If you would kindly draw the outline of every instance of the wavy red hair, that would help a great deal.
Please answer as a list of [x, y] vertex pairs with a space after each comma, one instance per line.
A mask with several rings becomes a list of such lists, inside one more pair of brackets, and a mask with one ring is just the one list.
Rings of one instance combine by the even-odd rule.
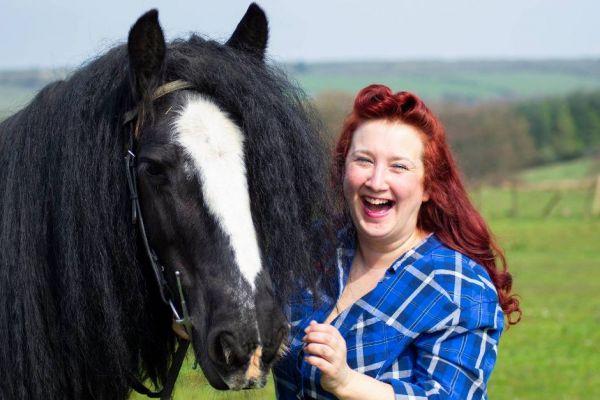
[[445, 245], [468, 256], [487, 270], [493, 283], [497, 289], [500, 305], [505, 314], [510, 325], [518, 323], [522, 315], [517, 296], [511, 293], [512, 277], [509, 272], [504, 252], [497, 244], [487, 224], [470, 200], [447, 142], [444, 127], [419, 97], [409, 92], [394, 93], [385, 85], [370, 85], [361, 90], [356, 97], [352, 111], [345, 121], [334, 151], [333, 179], [338, 198], [343, 202], [342, 185], [345, 161], [355, 131], [362, 123], [372, 120], [383, 120], [408, 124], [420, 130], [423, 141], [424, 187], [429, 195], [429, 200], [423, 203], [418, 214], [417, 227], [428, 232], [434, 232]]

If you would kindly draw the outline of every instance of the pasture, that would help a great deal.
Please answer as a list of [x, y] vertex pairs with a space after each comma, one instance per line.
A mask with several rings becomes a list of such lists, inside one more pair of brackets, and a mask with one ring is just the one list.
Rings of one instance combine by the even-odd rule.
[[600, 397], [600, 377], [596, 374], [600, 369], [599, 345], [600, 341], [600, 219], [554, 217], [549, 219], [523, 218], [504, 218], [492, 220], [492, 225], [500, 241], [506, 249], [515, 283], [514, 291], [522, 296], [523, 321], [505, 333], [501, 341], [498, 363], [490, 384], [490, 399], [588, 399]]
[[[539, 193], [524, 193], [521, 198], [525, 205], [521, 215], [515, 218], [504, 216], [510, 196], [509, 189], [483, 189], [484, 211], [500, 243], [505, 248], [514, 278], [514, 291], [520, 295], [524, 315], [521, 323], [509, 329], [502, 337], [497, 365], [489, 383], [489, 398], [494, 400], [581, 399], [600, 398], [600, 329], [600, 218], [587, 217], [577, 211], [586, 194], [576, 192], [564, 199], [564, 203], [548, 218], [539, 218]], [[274, 399], [272, 380], [265, 389], [239, 393], [222, 393], [212, 390], [199, 374], [188, 366], [183, 371], [175, 393], [175, 399]], [[554, 166], [557, 174], [561, 174], [563, 168]], [[132, 399], [140, 400], [143, 396], [133, 395]]]

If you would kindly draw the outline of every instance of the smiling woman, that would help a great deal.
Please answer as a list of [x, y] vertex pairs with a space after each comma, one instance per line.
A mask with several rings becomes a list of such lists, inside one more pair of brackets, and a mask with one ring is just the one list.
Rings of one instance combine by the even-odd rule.
[[[345, 173], [343, 182], [345, 198], [356, 228], [363, 240], [373, 239], [381, 243], [387, 240], [402, 240], [414, 231], [420, 204], [429, 198], [423, 188], [424, 169], [422, 160], [423, 146], [419, 132], [410, 125], [382, 120], [366, 121], [355, 131], [351, 146], [345, 161]], [[395, 248], [398, 244], [389, 243]]]
[[442, 125], [417, 96], [407, 92], [393, 93], [386, 86], [370, 85], [357, 95], [352, 112], [346, 120], [336, 147], [334, 162], [334, 184], [344, 216], [338, 239], [338, 251], [334, 266], [337, 270], [337, 291], [333, 297], [323, 297], [317, 307], [308, 306], [311, 293], [302, 295], [305, 301], [291, 306], [291, 351], [274, 369], [278, 399], [313, 398], [372, 399], [412, 398], [419, 399], [469, 399], [486, 397], [486, 385], [495, 363], [499, 338], [506, 318], [511, 325], [521, 317], [518, 301], [511, 293], [511, 280], [502, 251], [497, 246], [485, 222], [469, 200], [446, 141]]

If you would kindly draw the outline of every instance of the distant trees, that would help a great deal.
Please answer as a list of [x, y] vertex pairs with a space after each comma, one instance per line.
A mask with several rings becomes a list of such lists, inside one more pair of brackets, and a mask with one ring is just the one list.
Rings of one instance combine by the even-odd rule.
[[313, 104], [318, 111], [322, 120], [324, 130], [323, 134], [329, 145], [333, 145], [339, 134], [344, 120], [351, 110], [354, 99], [354, 96], [346, 92], [340, 91], [326, 91], [321, 93], [313, 100]]
[[502, 180], [519, 170], [531, 164], [535, 156], [535, 149], [533, 141], [528, 133], [528, 124], [525, 118], [514, 113], [509, 105], [503, 104], [495, 104], [494, 106], [486, 105], [474, 107], [445, 105], [440, 107], [438, 114], [446, 129], [448, 139], [462, 170], [470, 180], [479, 180], [490, 178]]
[[[446, 127], [448, 139], [467, 178], [473, 181], [488, 179], [504, 179], [527, 166], [568, 159], [587, 154], [600, 154], [600, 92], [581, 92], [562, 97], [536, 99], [511, 103], [505, 102], [485, 103], [473, 106], [448, 103], [430, 104], [432, 110], [436, 112]], [[344, 92], [323, 92], [314, 99], [314, 104], [324, 121], [325, 133], [332, 142], [339, 132], [343, 120], [350, 110], [354, 96]]]
[[584, 147], [584, 151], [588, 148], [600, 148], [600, 94], [588, 93], [571, 94], [568, 98], [568, 101], [575, 125], [576, 130], [580, 137]]
[[538, 161], [545, 162], [556, 160], [572, 158], [580, 155], [583, 149], [583, 142], [579, 133], [569, 104], [566, 98], [558, 99], [547, 99], [515, 107], [516, 113], [525, 117], [530, 123], [530, 135], [533, 139], [539, 152], [538, 157]]
[[600, 148], [600, 91], [591, 93], [574, 93], [565, 97], [551, 98], [517, 104], [515, 108], [516, 113], [523, 116], [529, 121], [530, 127], [529, 132], [535, 143], [538, 153], [537, 162], [547, 162], [572, 158], [596, 151]]

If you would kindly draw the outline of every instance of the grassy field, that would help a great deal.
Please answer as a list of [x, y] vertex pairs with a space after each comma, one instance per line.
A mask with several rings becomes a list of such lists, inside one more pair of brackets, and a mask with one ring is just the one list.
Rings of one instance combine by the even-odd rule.
[[551, 218], [561, 220], [572, 218], [584, 218], [590, 216], [595, 188], [538, 190], [525, 190], [518, 188], [516, 190], [485, 187], [473, 191], [472, 196], [474, 201], [482, 211], [492, 219], [507, 217], [515, 217], [519, 219], [530, 219]]
[[490, 384], [490, 399], [587, 399], [600, 398], [600, 336], [600, 218], [511, 219], [492, 220], [492, 225], [500, 241], [506, 249], [514, 279], [514, 291], [521, 295], [524, 314], [522, 323], [510, 329], [503, 337], [500, 347], [498, 363]]
[[600, 160], [595, 160], [592, 158], [581, 158], [575, 160], [538, 167], [529, 169], [520, 175], [521, 180], [528, 183], [547, 182], [559, 180], [578, 179], [582, 179], [596, 177], [600, 172]]
[[[491, 226], [506, 251], [514, 280], [514, 291], [520, 295], [524, 315], [521, 323], [505, 332], [502, 338], [497, 365], [489, 384], [489, 397], [496, 400], [521, 399], [587, 399], [600, 398], [600, 283], [600, 218], [554, 216], [546, 219], [525, 216], [517, 218], [489, 217]], [[183, 373], [176, 392], [176, 399], [274, 399], [271, 383], [265, 390], [235, 394], [213, 392], [196, 371], [192, 371], [188, 366]], [[499, 205], [503, 199], [495, 197]], [[142, 399], [136, 395], [132, 399]]]

